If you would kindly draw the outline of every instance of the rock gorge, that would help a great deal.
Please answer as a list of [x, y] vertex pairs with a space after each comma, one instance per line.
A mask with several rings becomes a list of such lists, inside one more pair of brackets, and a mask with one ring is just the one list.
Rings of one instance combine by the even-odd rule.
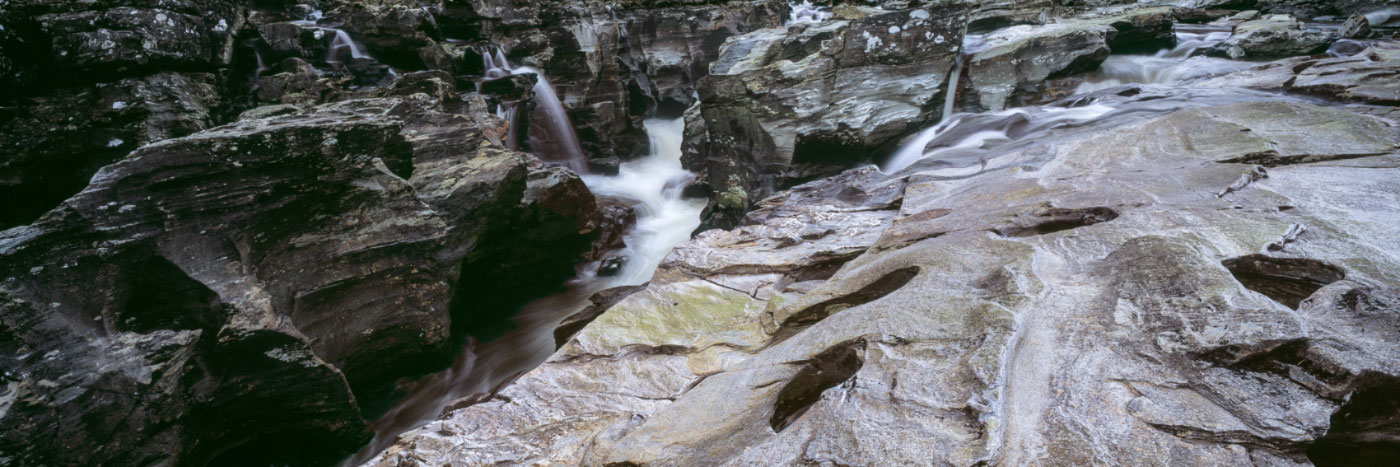
[[0, 424], [0, 465], [1365, 465], [1395, 465], [1400, 449], [1400, 2], [1343, 0], [845, 0], [310, 0], [12, 0], [0, 3]]

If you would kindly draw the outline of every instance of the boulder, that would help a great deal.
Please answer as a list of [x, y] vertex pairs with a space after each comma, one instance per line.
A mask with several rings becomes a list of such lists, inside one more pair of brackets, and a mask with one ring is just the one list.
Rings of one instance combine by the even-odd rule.
[[1044, 25], [1022, 25], [1005, 28], [986, 35], [969, 37], [965, 93], [959, 102], [964, 109], [975, 111], [996, 111], [1004, 108], [1039, 103], [1046, 80], [1097, 69], [1111, 52], [1128, 53], [1157, 50], [1174, 44], [1172, 32], [1173, 17], [1171, 8], [1159, 7], [1124, 12], [1091, 14]]
[[1093, 126], [999, 148], [980, 171], [931, 163], [892, 176], [864, 167], [767, 197], [737, 230], [704, 232], [672, 253], [646, 290], [625, 297], [575, 335], [546, 364], [403, 437], [368, 465], [430, 464], [695, 465], [783, 465], [1136, 463], [1149, 458], [1167, 464], [1322, 463], [1393, 456], [1395, 391], [1400, 388], [1400, 282], [1396, 231], [1400, 130], [1354, 111], [1283, 100], [1192, 107], [1142, 118], [1109, 118]]
[[699, 109], [688, 118], [685, 163], [713, 191], [710, 226], [733, 226], [753, 202], [788, 185], [824, 173], [831, 173], [867, 160], [873, 152], [923, 123], [939, 119], [949, 75], [958, 52], [966, 10], [959, 8], [907, 10], [782, 29], [765, 29], [727, 39], [708, 76], [701, 80]]
[[1336, 38], [1331, 32], [1309, 29], [1290, 15], [1270, 15], [1262, 18], [1246, 21], [1235, 27], [1234, 35], [1206, 52], [1211, 56], [1225, 56], [1236, 59], [1248, 57], [1276, 57], [1313, 54], [1323, 52]]

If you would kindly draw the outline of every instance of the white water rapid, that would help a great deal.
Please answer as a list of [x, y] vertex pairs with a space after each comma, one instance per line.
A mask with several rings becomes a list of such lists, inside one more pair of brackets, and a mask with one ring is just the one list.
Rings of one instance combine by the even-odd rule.
[[651, 155], [621, 165], [617, 176], [584, 175], [583, 179], [595, 195], [626, 200], [637, 212], [637, 225], [625, 237], [626, 248], [611, 254], [628, 258], [619, 273], [612, 276], [597, 276], [598, 263], [587, 265], [564, 293], [531, 302], [514, 317], [517, 327], [498, 339], [469, 346], [448, 370], [427, 376], [416, 382], [409, 395], [396, 407], [374, 422], [375, 440], [347, 461], [345, 465], [357, 465], [366, 461], [393, 442], [398, 434], [435, 419], [448, 403], [474, 394], [487, 393], [510, 379], [543, 363], [555, 350], [553, 332], [562, 320], [585, 309], [592, 295], [611, 288], [642, 284], [650, 280], [658, 265], [675, 246], [689, 239], [690, 233], [699, 226], [704, 201], [681, 198], [681, 188], [695, 177], [683, 168], [680, 161], [683, 119], [669, 120], [648, 120], [644, 124], [650, 138]]
[[805, 0], [799, 4], [790, 4], [791, 11], [789, 19], [784, 26], [791, 26], [796, 24], [813, 23], [820, 23], [829, 20], [833, 15], [832, 13], [812, 4], [810, 0]]
[[1178, 25], [1175, 32], [1177, 43], [1176, 47], [1162, 50], [1152, 55], [1112, 55], [1102, 64], [1099, 72], [1087, 76], [1075, 91], [1077, 95], [1129, 83], [1170, 84], [1186, 80], [1236, 71], [1250, 67], [1251, 63], [1220, 58], [1193, 56], [1197, 51], [1222, 43], [1231, 36], [1229, 26], [1195, 25]]

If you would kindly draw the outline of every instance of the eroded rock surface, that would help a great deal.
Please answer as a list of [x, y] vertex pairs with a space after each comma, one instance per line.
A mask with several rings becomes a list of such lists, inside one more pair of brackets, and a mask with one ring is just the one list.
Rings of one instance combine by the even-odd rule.
[[457, 350], [456, 339], [513, 311], [498, 309], [560, 285], [588, 249], [597, 225], [595, 201], [576, 175], [492, 144], [483, 102], [442, 102], [417, 92], [409, 96], [346, 101], [301, 111], [273, 109], [229, 125], [148, 145], [99, 172], [87, 188], [32, 224], [0, 232], [0, 346], [6, 385], [0, 409], [0, 457], [17, 465], [94, 464], [331, 463], [369, 439], [364, 405], [381, 403], [395, 379], [440, 368]]
[[1400, 385], [1400, 280], [1393, 223], [1399, 221], [1400, 130], [1395, 123], [1338, 108], [1282, 101], [1195, 107], [1009, 146], [981, 170], [918, 165], [892, 178], [868, 167], [785, 191], [763, 201], [735, 231], [707, 231], [673, 252], [647, 289], [626, 297], [573, 337], [551, 360], [507, 387], [405, 436], [371, 465], [438, 464], [698, 465], [915, 464], [1150, 462], [1185, 464], [1304, 463], [1342, 454], [1380, 459], [1395, 452], [1394, 404], [1378, 402]]

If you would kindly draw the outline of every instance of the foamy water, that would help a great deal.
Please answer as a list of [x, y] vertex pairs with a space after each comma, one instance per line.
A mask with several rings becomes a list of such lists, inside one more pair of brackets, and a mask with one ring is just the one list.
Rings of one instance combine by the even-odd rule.
[[625, 256], [627, 260], [617, 275], [597, 276], [597, 263], [586, 265], [578, 278], [571, 282], [567, 292], [534, 301], [524, 307], [513, 319], [517, 327], [496, 340], [472, 345], [447, 370], [422, 378], [399, 405], [373, 423], [376, 439], [344, 464], [357, 466], [392, 444], [399, 434], [436, 419], [447, 404], [470, 395], [488, 392], [514, 377], [543, 363], [555, 350], [554, 331], [561, 321], [587, 307], [592, 295], [611, 288], [644, 284], [651, 279], [657, 267], [673, 248], [686, 240], [699, 224], [705, 200], [681, 198], [681, 188], [696, 177], [681, 166], [681, 144], [684, 124], [682, 120], [649, 120], [643, 123], [651, 141], [650, 155], [621, 165], [617, 176], [585, 175], [583, 180], [596, 195], [622, 199], [637, 212], [637, 224], [625, 237], [626, 247], [611, 254]]

